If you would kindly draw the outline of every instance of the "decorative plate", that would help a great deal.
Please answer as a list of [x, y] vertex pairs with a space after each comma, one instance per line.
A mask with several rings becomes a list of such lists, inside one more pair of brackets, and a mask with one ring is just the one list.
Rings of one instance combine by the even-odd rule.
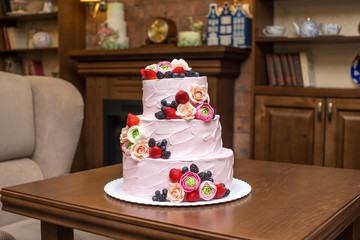
[[360, 53], [358, 53], [354, 60], [353, 60], [351, 68], [351, 76], [354, 82], [358, 84], [360, 84]]
[[208, 205], [217, 204], [221, 203], [228, 202], [244, 197], [250, 193], [252, 188], [249, 184], [244, 181], [234, 178], [233, 181], [231, 192], [228, 196], [220, 199], [213, 199], [209, 201], [185, 202], [180, 203], [164, 202], [156, 202], [149, 199], [149, 200], [141, 198], [134, 197], [127, 194], [123, 191], [123, 177], [115, 180], [111, 181], [105, 185], [104, 189], [105, 193], [114, 198], [128, 202], [140, 204], [162, 206], [176, 206], [180, 207], [185, 206], [191, 206]]

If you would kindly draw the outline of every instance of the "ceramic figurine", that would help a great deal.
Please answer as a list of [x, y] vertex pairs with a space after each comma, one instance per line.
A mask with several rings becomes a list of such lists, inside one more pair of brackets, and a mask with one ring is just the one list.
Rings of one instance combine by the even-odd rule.
[[319, 29], [318, 25], [314, 22], [309, 19], [311, 18], [307, 18], [307, 20], [301, 23], [300, 28], [294, 21], [293, 24], [294, 26], [297, 34], [301, 37], [308, 38], [313, 37], [317, 37], [319, 33]]

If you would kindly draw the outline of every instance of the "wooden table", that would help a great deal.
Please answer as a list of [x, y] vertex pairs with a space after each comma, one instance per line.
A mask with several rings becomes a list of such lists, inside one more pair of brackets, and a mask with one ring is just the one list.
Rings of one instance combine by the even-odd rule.
[[105, 194], [103, 188], [106, 183], [122, 176], [122, 165], [117, 165], [91, 170], [27, 184], [4, 188], [1, 192], [4, 210], [42, 220], [42, 239], [72, 239], [73, 228], [79, 229], [106, 236], [119, 239], [278, 239], [332, 239], [341, 234], [341, 239], [357, 239], [360, 211], [360, 170], [340, 169], [251, 160], [236, 160], [235, 169], [235, 176], [249, 183], [252, 187], [252, 194], [237, 201], [216, 205], [196, 207], [154, 207], [127, 203], [111, 198]]

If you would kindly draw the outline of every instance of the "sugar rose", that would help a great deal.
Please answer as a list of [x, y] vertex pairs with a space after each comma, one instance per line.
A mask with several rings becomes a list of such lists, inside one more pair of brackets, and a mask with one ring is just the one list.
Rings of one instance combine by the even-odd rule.
[[192, 102], [196, 104], [198, 103], [202, 103], [206, 100], [208, 100], [208, 98], [207, 87], [204, 85], [192, 84], [191, 86], [190, 93], [189, 95]]
[[122, 128], [120, 136], [120, 143], [124, 143], [128, 141], [127, 137], [127, 133], [129, 128], [127, 125], [125, 128]]
[[182, 118], [182, 119], [189, 120], [194, 119], [195, 117], [196, 112], [196, 108], [195, 108], [188, 102], [185, 104], [179, 104], [177, 108], [176, 115]]
[[145, 141], [138, 141], [140, 142], [136, 142], [131, 148], [131, 155], [134, 160], [139, 161], [143, 160], [143, 159], [148, 157], [149, 155], [149, 150], [148, 143]]
[[182, 188], [179, 183], [170, 183], [170, 186], [168, 190], [167, 196], [167, 200], [171, 201], [169, 202], [179, 203], [183, 201], [185, 194], [184, 190]]

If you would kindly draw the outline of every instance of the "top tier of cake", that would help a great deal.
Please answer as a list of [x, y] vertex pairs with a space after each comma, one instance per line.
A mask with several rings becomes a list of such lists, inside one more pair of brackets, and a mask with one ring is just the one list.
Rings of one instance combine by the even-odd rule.
[[175, 99], [175, 95], [181, 90], [188, 92], [190, 92], [191, 87], [195, 84], [207, 87], [207, 77], [201, 76], [203, 77], [196, 77], [174, 78], [167, 78], [163, 79], [147, 80], [143, 81], [143, 95], [142, 99], [143, 103], [143, 117], [154, 117], [154, 114], [160, 110], [162, 106], [160, 101], [164, 99], [170, 103]]

